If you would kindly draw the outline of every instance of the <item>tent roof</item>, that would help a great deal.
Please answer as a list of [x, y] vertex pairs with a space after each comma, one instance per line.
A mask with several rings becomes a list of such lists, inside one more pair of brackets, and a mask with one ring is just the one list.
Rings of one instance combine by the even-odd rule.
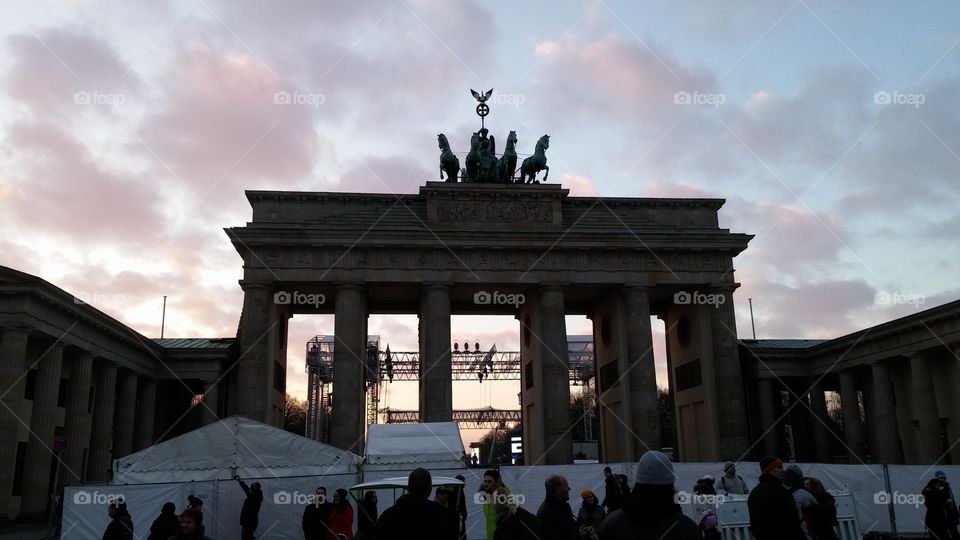
[[369, 465], [400, 464], [431, 464], [437, 467], [465, 468], [463, 459], [464, 449], [457, 422], [434, 422], [410, 424], [372, 424], [368, 426], [366, 449], [366, 460]]
[[114, 461], [114, 484], [179, 481], [186, 475], [196, 480], [217, 478], [228, 479], [237, 474], [247, 478], [262, 477], [344, 473], [355, 470], [363, 458], [351, 453], [242, 416], [237, 415], [222, 419], [177, 437], [121, 458]]

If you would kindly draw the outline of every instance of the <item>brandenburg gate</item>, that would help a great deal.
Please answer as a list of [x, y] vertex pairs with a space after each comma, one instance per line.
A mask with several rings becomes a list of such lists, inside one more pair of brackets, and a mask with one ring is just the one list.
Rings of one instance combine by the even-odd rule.
[[572, 463], [571, 428], [565, 314], [586, 315], [593, 323], [603, 462], [636, 460], [645, 450], [661, 448], [650, 316], [655, 315], [665, 321], [670, 388], [674, 392], [680, 456], [686, 461], [737, 459], [750, 447], [732, 295], [736, 287], [732, 262], [753, 237], [718, 227], [722, 199], [679, 199], [571, 197], [559, 184], [456, 182], [456, 176], [446, 182], [428, 182], [415, 194], [247, 191], [254, 217], [245, 226], [225, 229], [243, 260], [243, 308], [239, 333], [241, 358], [229, 408], [254, 419], [279, 425], [283, 416], [287, 320], [295, 314], [334, 314], [334, 371], [330, 443], [361, 454], [365, 431], [364, 380], [367, 321], [370, 314], [419, 314], [420, 417], [424, 422], [452, 420], [451, 314], [515, 315], [521, 344], [521, 400], [526, 464]]

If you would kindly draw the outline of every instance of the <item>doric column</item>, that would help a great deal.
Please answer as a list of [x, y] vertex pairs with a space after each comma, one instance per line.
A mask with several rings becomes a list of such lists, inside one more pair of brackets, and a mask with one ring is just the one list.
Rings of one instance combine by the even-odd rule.
[[146, 377], [140, 382], [141, 390], [139, 394], [136, 433], [136, 440], [134, 450], [137, 451], [151, 446], [156, 442], [154, 436], [154, 429], [156, 405], [156, 398], [157, 384], [156, 380], [150, 377]]
[[42, 514], [47, 510], [49, 499], [48, 484], [46, 480], [50, 477], [51, 466], [55, 455], [51, 447], [55, 433], [57, 406], [62, 363], [63, 345], [58, 341], [48, 348], [37, 362], [38, 366], [33, 395], [33, 402], [30, 426], [30, 435], [24, 462], [23, 477], [23, 493], [21, 503], [21, 514], [36, 516]]
[[268, 398], [273, 380], [266, 375], [273, 372], [270, 365], [269, 335], [273, 310], [273, 289], [269, 284], [243, 281], [241, 285], [244, 292], [244, 299], [240, 332], [240, 358], [238, 362], [238, 410], [239, 414], [264, 423], [271, 423], [268, 407], [269, 402]]
[[136, 416], [137, 386], [137, 374], [129, 370], [122, 370], [119, 374], [118, 394], [115, 408], [116, 412], [115, 416], [116, 420], [113, 458], [123, 457], [132, 453], [134, 432]]
[[83, 462], [84, 451], [89, 447], [91, 426], [92, 419], [89, 404], [94, 354], [84, 351], [69, 360], [71, 377], [67, 392], [65, 419], [65, 435], [68, 439], [68, 447], [63, 456], [64, 466], [61, 472], [61, 485], [72, 485], [81, 483], [84, 479]]
[[749, 435], [742, 375], [738, 352], [736, 322], [733, 301], [733, 287], [713, 287], [711, 292], [724, 301], [707, 310], [710, 314], [713, 345], [713, 362], [718, 416], [719, 420], [718, 432], [719, 440], [720, 458], [724, 460], [733, 460], [740, 459], [749, 447]]
[[564, 290], [558, 286], [546, 286], [539, 289], [541, 324], [541, 330], [539, 338], [541, 350], [544, 412], [544, 456], [543, 463], [548, 465], [571, 464], [573, 459], [571, 431], [569, 378], [569, 351], [565, 323]]
[[216, 381], [208, 381], [204, 383], [203, 397], [203, 401], [200, 406], [201, 414], [201, 425], [207, 425], [217, 421], [219, 418], [219, 383]]
[[861, 419], [855, 379], [853, 372], [849, 369], [839, 372], [841, 391], [841, 402], [847, 448], [851, 465], [863, 462], [863, 427]]
[[873, 396], [875, 403], [872, 417], [867, 420], [873, 424], [874, 439], [873, 444], [874, 452], [874, 461], [886, 464], [897, 464], [903, 461], [898, 447], [900, 439], [894, 403], [893, 389], [887, 367], [878, 361], [871, 364], [873, 383]]
[[422, 422], [452, 421], [452, 395], [451, 328], [450, 324], [451, 309], [450, 286], [435, 284], [425, 284], [421, 292], [419, 329], [420, 337], [420, 372], [419, 388], [420, 417]]
[[0, 335], [0, 523], [10, 518], [6, 515], [13, 481], [14, 469], [18, 441], [17, 434], [21, 421], [18, 416], [18, 410], [23, 397], [23, 384], [25, 372], [25, 361], [29, 329], [8, 327], [3, 329]]
[[90, 447], [88, 453], [88, 465], [87, 478], [92, 481], [104, 481], [110, 479], [114, 409], [117, 384], [117, 366], [109, 362], [105, 362], [97, 368], [94, 410]]
[[363, 454], [364, 426], [366, 350], [368, 315], [366, 292], [362, 286], [354, 284], [345, 284], [337, 287], [335, 302], [335, 343], [333, 351], [334, 372], [332, 413], [330, 420], [330, 445], [359, 454]]
[[757, 381], [757, 399], [760, 410], [760, 424], [763, 451], [765, 455], [776, 455], [778, 452], [778, 431], [776, 425], [776, 420], [774, 404], [775, 404], [772, 387], [772, 379], [765, 377], [759, 377]]
[[814, 380], [810, 390], [810, 399], [816, 456], [817, 461], [821, 463], [830, 463], [832, 459], [830, 448], [830, 439], [831, 435], [828, 426], [828, 414], [822, 379], [818, 375], [818, 379]]
[[919, 424], [919, 432], [917, 440], [918, 458], [922, 464], [933, 464], [938, 462], [943, 458], [940, 440], [939, 417], [931, 374], [927, 363], [928, 359], [919, 353], [912, 352], [905, 355], [910, 361], [913, 396], [914, 412]]
[[626, 312], [627, 370], [628, 396], [629, 402], [633, 456], [633, 460], [637, 460], [648, 450], [660, 450], [662, 445], [661, 440], [655, 367], [650, 319], [649, 288], [636, 286], [625, 288], [624, 293]]

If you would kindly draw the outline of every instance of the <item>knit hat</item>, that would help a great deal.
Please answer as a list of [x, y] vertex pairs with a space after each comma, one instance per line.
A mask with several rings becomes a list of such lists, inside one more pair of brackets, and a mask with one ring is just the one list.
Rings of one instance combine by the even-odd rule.
[[714, 482], [714, 477], [713, 479], [712, 475], [707, 474], [702, 477], [701, 480], [712, 483]]
[[941, 470], [937, 470], [934, 475], [935, 478], [946, 478], [946, 476], [945, 472]]
[[766, 456], [759, 461], [759, 466], [761, 470], [761, 474], [766, 474], [771, 472], [778, 467], [782, 465], [782, 460], [776, 457], [772, 456]]
[[637, 465], [636, 483], [650, 485], [673, 485], [675, 480], [672, 463], [666, 455], [658, 451], [650, 450], [643, 454]]
[[592, 490], [588, 488], [582, 490], [580, 494], [582, 499], [586, 500], [589, 496], [593, 496], [594, 494]]
[[725, 473], [732, 467], [736, 465], [732, 462], [728, 462], [730, 461], [724, 463], [723, 468], [724, 473]]
[[791, 487], [798, 487], [802, 486], [803, 480], [803, 473], [799, 466], [795, 465], [791, 465], [785, 468], [783, 482]]

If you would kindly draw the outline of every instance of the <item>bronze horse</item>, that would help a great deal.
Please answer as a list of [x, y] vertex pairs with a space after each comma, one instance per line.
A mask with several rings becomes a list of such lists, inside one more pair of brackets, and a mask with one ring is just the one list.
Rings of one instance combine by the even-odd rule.
[[440, 180], [443, 180], [444, 173], [446, 173], [446, 182], [457, 182], [460, 166], [459, 159], [453, 153], [450, 148], [449, 142], [444, 134], [438, 134], [439, 147], [441, 151], [440, 162]]
[[500, 183], [512, 183], [512, 176], [516, 169], [517, 155], [515, 148], [518, 141], [517, 136], [515, 131], [510, 131], [507, 138], [503, 154], [498, 163], [498, 179]]
[[540, 138], [536, 144], [536, 149], [533, 155], [523, 160], [520, 171], [520, 177], [517, 183], [540, 183], [536, 179], [537, 173], [542, 170], [547, 170], [543, 180], [546, 183], [549, 173], [549, 169], [545, 152], [549, 147], [549, 135], [546, 134]]

